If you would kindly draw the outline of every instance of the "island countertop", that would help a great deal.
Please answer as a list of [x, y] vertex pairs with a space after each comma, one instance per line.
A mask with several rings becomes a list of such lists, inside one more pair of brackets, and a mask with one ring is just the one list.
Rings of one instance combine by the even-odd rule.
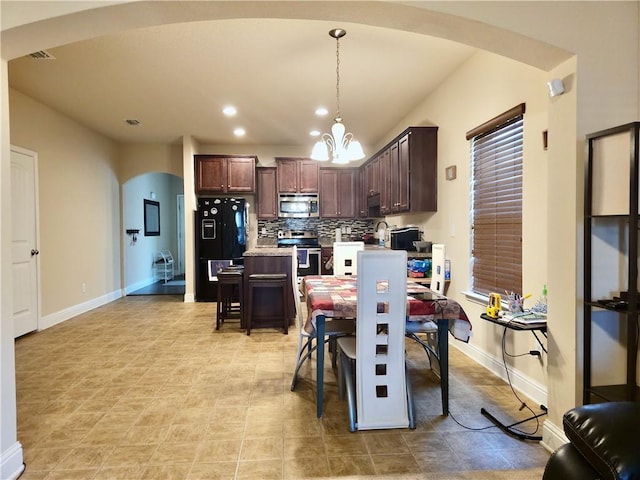
[[244, 252], [242, 257], [246, 257], [269, 256], [278, 257], [291, 256], [293, 248], [263, 247], [255, 247]]

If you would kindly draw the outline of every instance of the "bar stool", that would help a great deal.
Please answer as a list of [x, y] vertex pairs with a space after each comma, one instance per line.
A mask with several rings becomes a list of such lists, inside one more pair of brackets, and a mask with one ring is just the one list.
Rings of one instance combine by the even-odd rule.
[[[244, 325], [243, 318], [244, 309], [243, 304], [243, 280], [244, 274], [242, 269], [224, 269], [217, 274], [218, 281], [217, 292], [217, 301], [216, 330], [219, 330], [221, 323], [229, 319], [239, 319], [241, 329]], [[237, 305], [233, 305], [237, 291], [238, 299]]]
[[[287, 296], [287, 274], [251, 274], [248, 279], [248, 303], [246, 319], [246, 334], [250, 335], [253, 317], [254, 308], [254, 304], [256, 297], [256, 291], [264, 289], [277, 290], [277, 293], [281, 300], [282, 310], [282, 314], [280, 315], [270, 313], [257, 317], [261, 320], [281, 320], [284, 332], [284, 334], [288, 334], [288, 327], [289, 319], [287, 318], [289, 294]], [[268, 302], [268, 306], [272, 306], [274, 302]]]

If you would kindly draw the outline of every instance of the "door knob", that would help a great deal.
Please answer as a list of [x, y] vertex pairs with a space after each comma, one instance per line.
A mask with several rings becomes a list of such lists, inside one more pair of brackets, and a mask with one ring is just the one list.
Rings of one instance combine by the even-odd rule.
[[32, 249], [31, 252], [31, 256], [34, 256], [39, 254], [39, 251], [36, 249]]

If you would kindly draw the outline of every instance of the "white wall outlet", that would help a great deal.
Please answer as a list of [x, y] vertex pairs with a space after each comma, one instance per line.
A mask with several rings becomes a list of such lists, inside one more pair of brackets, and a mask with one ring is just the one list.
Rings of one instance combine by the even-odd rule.
[[267, 231], [265, 227], [262, 227], [261, 231], [261, 235], [263, 235], [263, 236], [267, 234]]
[[86, 283], [83, 282], [82, 285], [82, 293], [86, 293]]

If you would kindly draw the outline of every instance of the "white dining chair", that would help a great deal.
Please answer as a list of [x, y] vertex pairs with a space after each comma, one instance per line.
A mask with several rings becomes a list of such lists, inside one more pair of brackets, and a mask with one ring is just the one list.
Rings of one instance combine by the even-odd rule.
[[355, 275], [357, 272], [357, 252], [364, 250], [364, 242], [360, 241], [356, 241], [352, 242], [333, 242], [333, 269], [334, 275]]
[[[306, 319], [304, 313], [304, 306], [300, 298], [301, 292], [298, 283], [293, 281], [293, 292], [296, 317], [296, 322], [299, 333], [295, 367], [291, 384], [291, 391], [294, 391], [297, 382], [300, 369], [306, 360], [310, 360], [314, 351], [318, 348], [318, 344], [314, 341], [316, 338], [316, 330], [306, 332], [305, 327]], [[353, 328], [351, 322], [329, 320], [325, 326], [325, 338], [320, 342], [322, 349], [327, 342], [334, 342], [337, 337], [353, 333]], [[296, 247], [294, 246], [292, 261], [294, 274], [296, 272], [297, 262], [297, 256]], [[332, 356], [332, 362], [335, 367], [335, 356]]]
[[406, 251], [360, 251], [357, 255], [357, 304], [356, 335], [337, 338], [339, 360], [339, 392], [342, 399], [346, 388], [349, 412], [350, 431], [370, 429], [415, 428], [415, 419], [413, 399], [405, 362], [405, 324], [407, 312]]
[[[298, 340], [298, 345], [296, 357], [296, 362], [291, 385], [291, 390], [293, 391], [297, 382], [297, 376], [300, 368], [306, 359], [311, 357], [313, 349], [313, 344], [314, 332], [309, 333], [305, 331], [305, 320], [302, 308], [302, 304], [300, 298], [300, 290], [297, 281], [292, 281], [296, 321], [296, 325], [299, 333]], [[293, 279], [297, 278], [297, 273], [298, 259], [296, 246], [294, 246], [292, 256]]]
[[[406, 333], [407, 337], [419, 343], [424, 349], [430, 364], [431, 368], [438, 377], [440, 377], [440, 368], [438, 347], [437, 326], [432, 322], [407, 322], [407, 326]], [[444, 296], [445, 286], [445, 244], [432, 244], [432, 272], [430, 289], [439, 294]]]

